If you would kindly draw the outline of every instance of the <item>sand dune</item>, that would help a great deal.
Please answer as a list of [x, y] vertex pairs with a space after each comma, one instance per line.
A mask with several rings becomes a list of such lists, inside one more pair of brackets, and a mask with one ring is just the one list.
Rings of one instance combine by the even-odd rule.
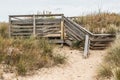
[[[63, 47], [65, 48], [57, 48], [53, 51], [56, 53], [62, 54], [66, 56], [67, 56], [68, 60], [67, 58], [67, 63], [64, 65], [57, 66], [50, 68], [43, 68], [37, 71], [34, 75], [24, 77], [18, 76], [17, 78], [15, 77], [11, 79], [13, 80], [17, 80], [15, 79], [22, 80], [97, 80], [95, 76], [96, 76], [96, 70], [99, 65], [102, 61], [103, 56], [105, 53], [105, 51], [90, 51], [91, 54], [90, 54], [89, 58], [85, 59], [82, 58], [82, 53], [84, 52], [77, 50], [71, 50], [67, 47]], [[10, 80], [9, 78], [8, 80]]]

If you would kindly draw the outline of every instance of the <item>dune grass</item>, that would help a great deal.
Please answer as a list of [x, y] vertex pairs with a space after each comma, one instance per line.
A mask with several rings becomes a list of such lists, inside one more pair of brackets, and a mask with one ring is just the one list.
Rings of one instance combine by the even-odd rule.
[[53, 46], [50, 44], [49, 44], [47, 40], [43, 39], [38, 40], [34, 39], [5, 39], [1, 37], [0, 38], [0, 60], [1, 64], [3, 62], [8, 65], [13, 66], [15, 66], [18, 73], [18, 74], [23, 75], [24, 75], [29, 71], [38, 69], [44, 67], [51, 67], [58, 64], [63, 64], [65, 61], [66, 57], [59, 54], [60, 55], [58, 55], [54, 53], [53, 52]]
[[94, 33], [112, 33], [110, 34], [116, 33], [117, 29], [118, 30], [120, 31], [120, 15], [119, 14], [111, 13], [100, 13], [94, 14], [93, 12], [93, 14], [85, 16], [81, 16], [76, 19], [73, 20], [75, 21], [79, 24], [83, 26], [87, 29]]
[[101, 65], [98, 71], [99, 78], [100, 77], [104, 77], [102, 78], [108, 77], [109, 78], [113, 77], [114, 79], [115, 80], [120, 80], [120, 37], [119, 37], [115, 40], [114, 44], [113, 42], [112, 44], [109, 49], [108, 48], [107, 54], [104, 59], [104, 61], [102, 65], [102, 67]]

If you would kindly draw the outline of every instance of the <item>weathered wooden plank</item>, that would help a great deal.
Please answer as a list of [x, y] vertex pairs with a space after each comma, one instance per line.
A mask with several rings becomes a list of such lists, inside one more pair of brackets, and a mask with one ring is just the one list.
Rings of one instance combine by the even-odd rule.
[[[35, 19], [37, 25], [42, 24], [56, 24], [60, 23], [61, 20], [59, 19]], [[31, 19], [25, 19], [23, 20], [12, 20], [12, 24], [33, 24], [33, 21], [35, 20]]]
[[33, 29], [11, 29], [11, 33], [12, 32], [16, 31], [14, 32], [25, 31], [31, 31], [32, 33]]
[[[63, 16], [63, 14], [40, 14], [38, 15], [39, 14], [35, 15], [37, 17], [42, 16], [40, 17], [49, 16], [47, 17], [52, 16]], [[33, 17], [33, 15], [9, 15], [10, 18], [15, 17]]]
[[105, 47], [90, 47], [90, 49], [95, 50], [102, 50], [107, 48]]
[[28, 24], [32, 25], [33, 24], [33, 20], [24, 20], [20, 21], [18, 20], [14, 20], [12, 21], [11, 21], [13, 25], [19, 25], [23, 24], [21, 25], [25, 24], [24, 25]]
[[21, 35], [21, 36], [24, 35], [32, 35], [32, 33], [12, 33], [10, 34], [14, 36]]
[[19, 28], [17, 29], [22, 28], [33, 28], [33, 26], [24, 26], [12, 25], [11, 29], [12, 28]]
[[46, 22], [50, 22], [59, 23], [61, 22], [61, 19], [52, 18], [54, 19], [45, 18], [47, 19], [36, 19], [36, 21], [37, 23], [42, 22], [42, 23]]
[[56, 39], [52, 40], [49, 40], [49, 43], [58, 43], [56, 44], [60, 43], [58, 44], [64, 43], [64, 41], [60, 39]]
[[114, 39], [92, 39], [89, 41], [94, 42], [110, 42], [116, 40]]
[[109, 45], [110, 44], [98, 44], [94, 43], [96, 44], [90, 44], [90, 46], [95, 47], [105, 47]]
[[58, 34], [50, 34], [43, 36], [44, 37], [60, 37], [62, 35]]
[[53, 29], [36, 29], [36, 31], [41, 31], [45, 32], [54, 31], [59, 31], [61, 30], [55, 28]]
[[45, 28], [43, 27], [48, 28], [60, 28], [60, 24], [56, 24], [52, 25], [36, 25], [36, 28]]

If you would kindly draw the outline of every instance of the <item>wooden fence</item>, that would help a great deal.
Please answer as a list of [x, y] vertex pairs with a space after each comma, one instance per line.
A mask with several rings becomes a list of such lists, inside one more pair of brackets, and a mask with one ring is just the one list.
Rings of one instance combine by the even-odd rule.
[[10, 15], [9, 18], [10, 25], [9, 28], [9, 37], [18, 36], [16, 37], [21, 36], [26, 37], [30, 36], [39, 37], [45, 37], [50, 38], [59, 39], [60, 42], [63, 42], [64, 38], [63, 23], [64, 25], [63, 20], [63, 14], [47, 14], [43, 15]]
[[9, 16], [10, 27], [9, 28], [9, 35], [10, 37], [14, 36], [28, 36], [41, 37], [45, 37], [50, 38], [51, 42], [53, 40], [54, 43], [65, 43], [71, 46], [74, 40], [75, 41], [84, 41], [88, 44], [84, 44], [88, 46], [86, 47], [85, 45], [85, 48], [88, 48], [84, 50], [88, 50], [89, 46], [92, 49], [105, 49], [109, 44], [111, 42], [115, 39], [115, 34], [94, 34], [89, 31], [78, 24], [69, 18], [64, 17], [64, 15], [62, 14], [47, 14], [43, 15], [13, 15]]

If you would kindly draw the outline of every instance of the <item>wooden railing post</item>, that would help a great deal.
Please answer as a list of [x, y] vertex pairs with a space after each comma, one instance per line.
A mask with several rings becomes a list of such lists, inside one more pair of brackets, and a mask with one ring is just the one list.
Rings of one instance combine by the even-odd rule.
[[63, 47], [64, 39], [64, 15], [62, 15], [61, 22], [61, 40], [63, 41], [62, 45]]
[[35, 38], [36, 34], [36, 18], [34, 14], [33, 16], [33, 35]]
[[88, 57], [89, 49], [90, 42], [89, 37], [89, 35], [87, 35], [86, 34], [85, 39], [84, 52], [83, 57], [86, 58]]
[[9, 26], [8, 30], [9, 34], [9, 39], [11, 36], [11, 17], [9, 15]]

